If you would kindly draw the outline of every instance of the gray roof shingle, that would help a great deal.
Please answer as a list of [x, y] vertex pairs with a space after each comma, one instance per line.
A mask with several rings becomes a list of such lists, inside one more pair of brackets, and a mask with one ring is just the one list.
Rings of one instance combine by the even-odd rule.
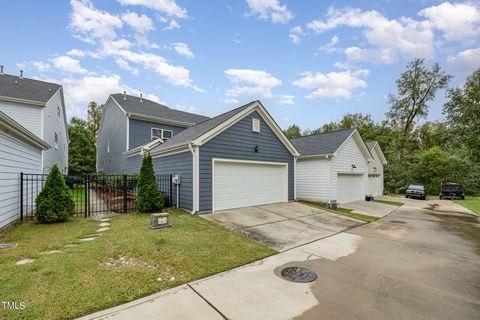
[[306, 136], [293, 139], [290, 140], [296, 149], [297, 149], [301, 156], [322, 155], [333, 154], [353, 132], [356, 128], [351, 128], [343, 130], [331, 132], [315, 135]]
[[207, 120], [186, 129], [164, 143], [152, 149], [152, 151], [160, 151], [165, 150], [170, 148], [187, 144], [219, 125], [243, 110], [247, 108], [258, 101], [253, 101], [249, 103]]
[[168, 108], [168, 107], [144, 98], [143, 97], [140, 103], [140, 98], [126, 94], [126, 100], [123, 99], [123, 94], [119, 93], [111, 95], [120, 106], [128, 113], [144, 115], [159, 118], [176, 121], [188, 123], [192, 125], [209, 119], [209, 117]]
[[12, 98], [28, 100], [42, 103], [46, 103], [58, 90], [61, 86], [57, 84], [31, 79], [5, 74], [0, 74], [0, 96]]

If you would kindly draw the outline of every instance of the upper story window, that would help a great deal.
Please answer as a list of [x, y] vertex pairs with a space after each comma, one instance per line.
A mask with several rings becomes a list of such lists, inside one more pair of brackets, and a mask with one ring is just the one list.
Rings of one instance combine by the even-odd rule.
[[57, 117], [60, 118], [61, 114], [61, 110], [59, 106], [57, 106]]
[[55, 132], [54, 141], [54, 145], [55, 149], [58, 149], [59, 143], [59, 137], [57, 132]]
[[158, 138], [162, 138], [163, 140], [167, 140], [173, 137], [173, 131], [171, 130], [162, 129], [158, 128], [152, 128], [151, 131], [151, 140], [157, 139]]
[[260, 121], [261, 120], [254, 118], [252, 120], [252, 131], [255, 132], [260, 132]]

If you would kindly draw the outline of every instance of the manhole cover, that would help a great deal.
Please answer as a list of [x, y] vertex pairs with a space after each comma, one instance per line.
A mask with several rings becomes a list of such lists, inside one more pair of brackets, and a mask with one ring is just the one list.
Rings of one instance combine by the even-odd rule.
[[407, 222], [396, 220], [390, 220], [391, 223], [405, 224]]
[[311, 282], [317, 279], [317, 275], [313, 272], [305, 268], [301, 267], [287, 267], [281, 270], [281, 276], [286, 279], [290, 281], [304, 283]]

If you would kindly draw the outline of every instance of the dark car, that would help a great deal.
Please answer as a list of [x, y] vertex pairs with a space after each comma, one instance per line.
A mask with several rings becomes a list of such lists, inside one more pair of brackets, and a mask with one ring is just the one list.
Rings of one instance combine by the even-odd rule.
[[423, 185], [415, 184], [410, 184], [407, 189], [406, 192], [406, 198], [418, 198], [424, 200], [426, 199], [426, 191], [424, 186]]
[[463, 187], [461, 184], [455, 183], [445, 183], [447, 184], [442, 184], [441, 189], [440, 196], [439, 194], [440, 199], [460, 199], [464, 200], [465, 196], [463, 191]]

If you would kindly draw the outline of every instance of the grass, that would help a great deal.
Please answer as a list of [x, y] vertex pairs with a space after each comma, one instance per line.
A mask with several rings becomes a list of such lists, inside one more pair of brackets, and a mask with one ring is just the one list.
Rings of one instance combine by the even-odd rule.
[[[127, 302], [158, 291], [211, 275], [275, 254], [275, 250], [266, 247], [243, 236], [197, 216], [193, 216], [181, 210], [170, 210], [172, 227], [167, 229], [152, 230], [148, 228], [150, 216], [135, 213], [111, 217], [111, 229], [93, 241], [79, 242], [79, 238], [95, 233], [99, 222], [78, 218], [60, 224], [44, 225], [27, 222], [0, 233], [0, 242], [17, 242], [18, 246], [13, 249], [0, 249], [0, 293], [1, 301], [25, 302], [25, 310], [0, 311], [0, 318], [19, 319], [69, 319]], [[36, 258], [32, 264], [14, 265], [19, 259]], [[63, 250], [61, 254], [41, 254], [48, 250]], [[69, 244], [79, 244], [72, 247], [64, 247]]]
[[351, 209], [343, 208], [337, 208], [336, 210], [324, 207], [325, 203], [308, 201], [304, 200], [302, 200], [298, 202], [328, 211], [341, 215], [356, 219], [362, 221], [366, 222], [370, 222], [378, 220], [379, 218], [377, 217], [361, 214], [353, 212]]
[[480, 215], [480, 197], [468, 197], [468, 196], [464, 199], [466, 200], [454, 200], [454, 202], [470, 210], [478, 215]]
[[399, 207], [403, 205], [403, 203], [394, 201], [384, 200], [380, 200], [374, 199], [374, 202], [390, 205], [396, 206], [400, 206]]

